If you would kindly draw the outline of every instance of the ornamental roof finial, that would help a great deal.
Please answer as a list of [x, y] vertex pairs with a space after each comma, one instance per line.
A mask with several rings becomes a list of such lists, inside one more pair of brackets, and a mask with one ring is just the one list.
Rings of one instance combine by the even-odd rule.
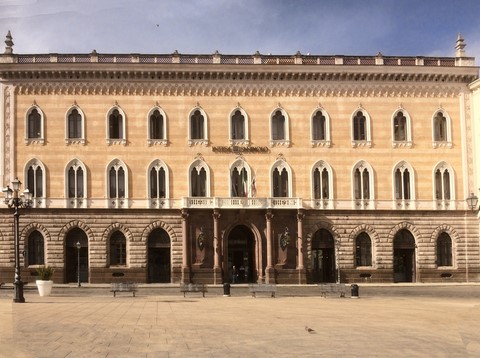
[[4, 54], [12, 54], [13, 52], [12, 46], [14, 45], [10, 31], [11, 30], [9, 30], [6, 36], [5, 43], [6, 45]]
[[464, 40], [461, 34], [459, 33], [457, 37], [456, 46], [455, 45], [456, 53], [455, 57], [465, 57], [466, 55], [465, 51], [464, 49], [466, 45], [464, 42]]

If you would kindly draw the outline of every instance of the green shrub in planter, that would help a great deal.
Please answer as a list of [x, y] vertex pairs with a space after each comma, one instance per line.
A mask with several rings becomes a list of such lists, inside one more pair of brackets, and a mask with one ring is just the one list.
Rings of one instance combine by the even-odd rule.
[[52, 277], [54, 272], [54, 270], [52, 267], [48, 266], [41, 266], [37, 268], [37, 274], [39, 278], [39, 280], [49, 281]]

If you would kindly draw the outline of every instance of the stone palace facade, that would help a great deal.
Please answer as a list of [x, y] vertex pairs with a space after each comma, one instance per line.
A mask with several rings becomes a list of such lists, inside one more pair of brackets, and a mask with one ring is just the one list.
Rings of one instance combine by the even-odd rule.
[[[76, 282], [78, 266], [82, 282], [107, 283], [116, 278], [143, 283], [193, 282], [219, 284], [230, 281], [235, 265], [239, 281], [296, 284], [330, 282], [464, 282], [480, 280], [479, 225], [477, 207], [469, 208], [465, 198], [478, 193], [480, 126], [480, 95], [479, 70], [472, 57], [466, 56], [463, 37], [457, 39], [455, 57], [362, 56], [266, 55], [241, 55], [118, 54], [15, 54], [12, 37], [8, 32], [0, 62], [0, 177], [4, 188], [17, 176], [33, 196], [33, 207], [20, 210], [20, 262], [23, 281], [32, 282], [36, 267], [47, 264], [55, 268], [54, 281], [60, 283]], [[13, 283], [14, 257], [13, 211], [3, 204], [0, 210], [0, 281]]]

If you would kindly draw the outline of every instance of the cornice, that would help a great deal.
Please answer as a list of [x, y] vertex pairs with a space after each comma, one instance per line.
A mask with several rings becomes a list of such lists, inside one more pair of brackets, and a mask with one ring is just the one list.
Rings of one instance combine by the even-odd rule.
[[462, 92], [468, 91], [468, 87], [464, 84], [458, 83], [441, 84], [427, 83], [368, 83], [346, 82], [300, 83], [296, 82], [270, 83], [203, 82], [199, 83], [162, 83], [128, 82], [124, 83], [114, 82], [73, 82], [42, 82], [22, 83], [15, 86], [16, 95], [102, 95], [167, 96], [228, 97], [280, 97], [284, 96], [303, 97], [434, 97], [438, 98], [458, 96]]

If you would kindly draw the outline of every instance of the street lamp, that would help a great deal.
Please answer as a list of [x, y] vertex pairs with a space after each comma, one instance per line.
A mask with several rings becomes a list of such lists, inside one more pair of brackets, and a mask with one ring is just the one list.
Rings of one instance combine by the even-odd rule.
[[80, 274], [80, 254], [81, 244], [78, 240], [76, 244], [77, 252], [77, 271], [78, 287], [81, 287]]
[[478, 202], [478, 197], [471, 193], [469, 197], [466, 200], [468, 206], [470, 210], [474, 211], [475, 210], [476, 210]]
[[20, 259], [19, 216], [20, 218], [19, 208], [29, 208], [32, 204], [32, 195], [27, 189], [19, 196], [20, 185], [22, 184], [18, 178], [16, 178], [11, 182], [12, 188], [8, 186], [2, 190], [5, 196], [5, 204], [10, 208], [14, 208], [14, 239], [15, 261], [15, 270], [14, 293], [13, 301], [19, 303], [24, 303], [25, 299], [23, 293], [23, 286], [24, 284], [21, 279], [20, 266]]

